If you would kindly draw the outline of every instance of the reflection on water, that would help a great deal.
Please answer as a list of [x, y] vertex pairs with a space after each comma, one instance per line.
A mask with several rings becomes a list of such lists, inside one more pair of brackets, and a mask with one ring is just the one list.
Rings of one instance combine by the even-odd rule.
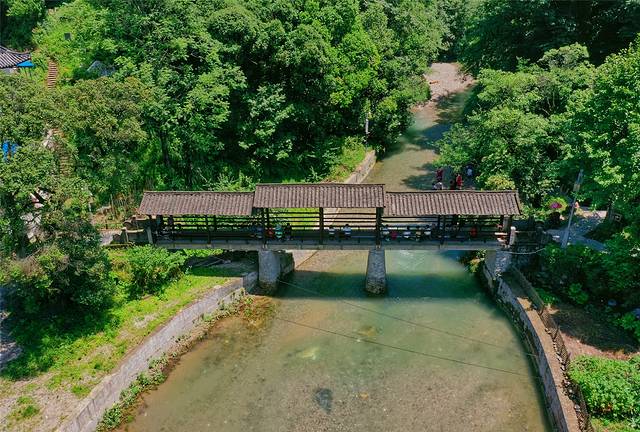
[[[384, 297], [367, 297], [363, 291], [367, 252], [319, 252], [292, 275], [276, 295], [277, 315], [267, 329], [250, 331], [240, 319], [225, 320], [205, 341], [183, 357], [165, 383], [145, 397], [135, 419], [126, 429], [133, 431], [545, 431], [549, 429], [530, 364], [511, 325], [459, 262], [455, 253], [387, 251], [389, 294]], [[429, 142], [445, 128], [432, 122], [433, 115], [426, 110], [416, 113], [416, 123], [401, 140], [400, 146], [376, 167], [369, 181], [385, 183], [397, 190], [422, 188], [431, 181], [430, 164], [434, 154]]]

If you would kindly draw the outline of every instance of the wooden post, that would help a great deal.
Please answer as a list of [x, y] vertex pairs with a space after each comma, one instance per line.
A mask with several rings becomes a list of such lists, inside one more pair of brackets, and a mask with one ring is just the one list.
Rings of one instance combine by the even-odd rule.
[[319, 210], [319, 223], [320, 235], [320, 239], [319, 241], [321, 245], [324, 243], [324, 208], [320, 207]]
[[147, 235], [148, 240], [149, 244], [154, 244], [154, 242], [152, 230], [152, 226], [153, 220], [151, 216], [152, 215], [148, 215], [149, 223], [146, 229]]
[[210, 233], [208, 217], [209, 216], [205, 215], [205, 223], [207, 234], [207, 240], [210, 245], [211, 242], [211, 233]]
[[376, 208], [376, 218], [375, 233], [375, 237], [376, 245], [379, 246], [381, 245], [381, 238], [382, 220], [382, 216], [383, 208]]
[[511, 230], [512, 220], [512, 216], [509, 216], [507, 222], [506, 231], [507, 235], [506, 240], [506, 244], [508, 245], [510, 244]]
[[444, 227], [446, 224], [446, 217], [445, 217], [443, 222], [442, 219], [441, 215], [438, 215], [438, 219], [437, 223], [439, 239], [441, 244], [445, 243], [444, 242]]
[[262, 241], [265, 246], [266, 244], [266, 234], [267, 236], [266, 229], [266, 224], [265, 213], [264, 209], [261, 208], [260, 211], [260, 215], [262, 230]]

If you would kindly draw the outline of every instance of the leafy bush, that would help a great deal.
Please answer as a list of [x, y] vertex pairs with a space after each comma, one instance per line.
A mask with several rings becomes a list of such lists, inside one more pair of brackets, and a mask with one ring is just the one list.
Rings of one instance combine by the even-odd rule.
[[160, 292], [165, 284], [179, 276], [181, 273], [181, 268], [186, 259], [185, 255], [181, 253], [171, 253], [164, 249], [148, 245], [140, 247], [134, 247], [127, 252], [127, 256], [130, 266], [132, 279], [128, 288], [130, 296], [138, 296], [150, 293], [156, 293]]
[[507, 175], [501, 174], [494, 174], [487, 177], [484, 183], [485, 188], [491, 190], [515, 190], [516, 186], [514, 182]]
[[[571, 245], [564, 249], [556, 244], [550, 244], [539, 254], [539, 271], [536, 277], [538, 283], [578, 304], [585, 304], [589, 297], [593, 297], [606, 300], [613, 295], [609, 286], [607, 273], [608, 269], [605, 265], [603, 254], [582, 245]], [[586, 299], [582, 293], [588, 295]]]
[[569, 372], [570, 378], [579, 385], [584, 395], [589, 408], [592, 413], [612, 418], [629, 418], [637, 414], [640, 409], [640, 356], [627, 361], [585, 356], [579, 356], [571, 365]]
[[568, 287], [567, 292], [568, 297], [574, 302], [579, 305], [585, 305], [589, 299], [589, 295], [582, 289], [582, 285], [578, 283], [573, 283]]
[[635, 337], [640, 342], [640, 322], [632, 312], [628, 312], [614, 321], [616, 324], [626, 330], [630, 331]]

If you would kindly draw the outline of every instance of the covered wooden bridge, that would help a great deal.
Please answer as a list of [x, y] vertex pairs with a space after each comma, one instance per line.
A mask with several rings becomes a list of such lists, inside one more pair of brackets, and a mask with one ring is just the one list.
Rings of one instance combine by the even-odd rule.
[[259, 184], [253, 192], [145, 192], [138, 214], [147, 216], [150, 221], [148, 233], [148, 242], [171, 249], [200, 248], [215, 248], [240, 250], [327, 249], [499, 249], [510, 243], [512, 217], [522, 213], [517, 191], [455, 191], [389, 192], [380, 184], [361, 184], [357, 185], [322, 183], [318, 184]]

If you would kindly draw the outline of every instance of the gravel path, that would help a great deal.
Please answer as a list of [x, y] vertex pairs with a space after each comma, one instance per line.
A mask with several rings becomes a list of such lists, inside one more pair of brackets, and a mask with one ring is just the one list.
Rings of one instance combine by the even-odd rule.
[[425, 74], [425, 77], [429, 82], [431, 89], [431, 98], [428, 104], [435, 104], [451, 96], [452, 94], [462, 92], [474, 84], [474, 80], [471, 76], [461, 72], [460, 67], [457, 63], [432, 63], [429, 73]]
[[[587, 207], [574, 216], [574, 221], [570, 229], [569, 238], [569, 244], [581, 244], [596, 250], [601, 251], [606, 248], [604, 244], [596, 240], [585, 237], [588, 233], [592, 231], [601, 223], [606, 219], [606, 211], [591, 211]], [[558, 242], [561, 242], [565, 232], [565, 227], [558, 229], [551, 229], [546, 231], [552, 235], [554, 240]]]

